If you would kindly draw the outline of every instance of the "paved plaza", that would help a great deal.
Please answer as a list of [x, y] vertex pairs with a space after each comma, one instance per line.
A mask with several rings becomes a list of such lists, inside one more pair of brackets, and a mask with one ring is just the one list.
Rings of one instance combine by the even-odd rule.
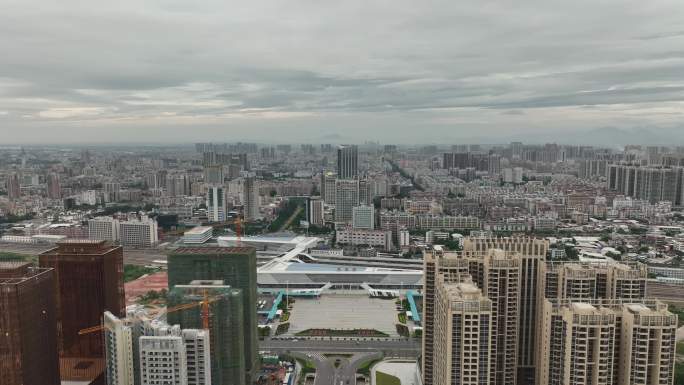
[[370, 298], [366, 295], [339, 295], [331, 294], [312, 299], [297, 298], [291, 313], [289, 335], [308, 329], [374, 329], [388, 334], [394, 337], [398, 336], [396, 331], [397, 313], [394, 300]]

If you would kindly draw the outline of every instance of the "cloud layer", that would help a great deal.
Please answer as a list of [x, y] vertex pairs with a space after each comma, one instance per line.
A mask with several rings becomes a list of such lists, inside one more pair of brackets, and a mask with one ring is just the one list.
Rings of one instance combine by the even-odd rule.
[[684, 140], [684, 4], [681, 0], [524, 1], [360, 1], [324, 2], [311, 0], [262, 2], [161, 0], [78, 1], [0, 0], [0, 53], [0, 134], [7, 143], [77, 142], [157, 142], [206, 140], [321, 141], [333, 134], [345, 140], [362, 141], [441, 143], [462, 140], [497, 142], [514, 138], [525, 140], [592, 141], [585, 133], [607, 128], [608, 132], [650, 132], [652, 140]]

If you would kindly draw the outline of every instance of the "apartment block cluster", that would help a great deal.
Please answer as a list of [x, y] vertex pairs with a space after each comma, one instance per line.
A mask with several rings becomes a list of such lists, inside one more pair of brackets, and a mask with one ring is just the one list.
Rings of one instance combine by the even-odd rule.
[[527, 237], [495, 238], [464, 238], [462, 251], [457, 253], [434, 252], [425, 256], [424, 319], [422, 370], [424, 385], [475, 384], [479, 385], [530, 384], [584, 385], [591, 384], [672, 384], [674, 377], [675, 342], [678, 317], [669, 311], [666, 304], [646, 297], [647, 267], [639, 263], [550, 262], [545, 260], [548, 245], [546, 241]]
[[171, 384], [176, 385], [251, 384], [258, 364], [257, 347], [256, 292], [256, 257], [254, 248], [224, 248], [216, 247], [182, 248], [169, 257], [169, 286], [166, 309], [161, 313], [149, 313], [139, 306], [124, 307], [123, 248], [102, 240], [64, 240], [53, 248], [39, 255], [39, 268], [27, 262], [0, 262], [0, 330], [9, 337], [0, 340], [0, 355], [13, 358], [0, 360], [4, 385], [57, 385], [61, 383], [135, 385]]
[[146, 216], [142, 215], [143, 216], [132, 218], [96, 217], [92, 219], [88, 220], [88, 238], [95, 240], [104, 240], [120, 244], [126, 247], [149, 247], [157, 245], [158, 241], [158, 225], [157, 221]]

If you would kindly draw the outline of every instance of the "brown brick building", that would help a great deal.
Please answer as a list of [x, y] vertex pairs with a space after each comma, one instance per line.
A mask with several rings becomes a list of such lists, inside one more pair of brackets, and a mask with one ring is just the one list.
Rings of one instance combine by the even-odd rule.
[[57, 244], [56, 248], [41, 254], [39, 258], [40, 266], [54, 268], [56, 277], [54, 289], [57, 303], [58, 345], [60, 354], [61, 380], [99, 382], [104, 369], [104, 360], [103, 339], [101, 333], [92, 333], [80, 336], [79, 331], [86, 328], [101, 324], [101, 319], [105, 310], [121, 318], [125, 312], [123, 273], [123, 249], [119, 246], [111, 246], [104, 241], [84, 240], [68, 240]]
[[0, 262], [0, 385], [60, 385], [55, 316], [55, 297], [51, 295], [54, 285], [54, 270], [48, 269], [36, 268], [27, 263], [19, 262]]

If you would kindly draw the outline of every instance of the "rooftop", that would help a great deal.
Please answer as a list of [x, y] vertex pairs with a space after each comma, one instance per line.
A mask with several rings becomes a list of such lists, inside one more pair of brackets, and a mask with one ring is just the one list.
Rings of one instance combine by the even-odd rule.
[[199, 235], [204, 234], [204, 233], [209, 231], [213, 231], [213, 228], [208, 226], [198, 226], [189, 230], [184, 233], [186, 235]]
[[253, 252], [256, 250], [252, 247], [227, 247], [215, 246], [202, 246], [184, 247], [180, 247], [176, 249], [169, 254], [174, 255], [185, 255], [189, 254], [194, 255], [214, 255], [237, 254], [248, 254]]

